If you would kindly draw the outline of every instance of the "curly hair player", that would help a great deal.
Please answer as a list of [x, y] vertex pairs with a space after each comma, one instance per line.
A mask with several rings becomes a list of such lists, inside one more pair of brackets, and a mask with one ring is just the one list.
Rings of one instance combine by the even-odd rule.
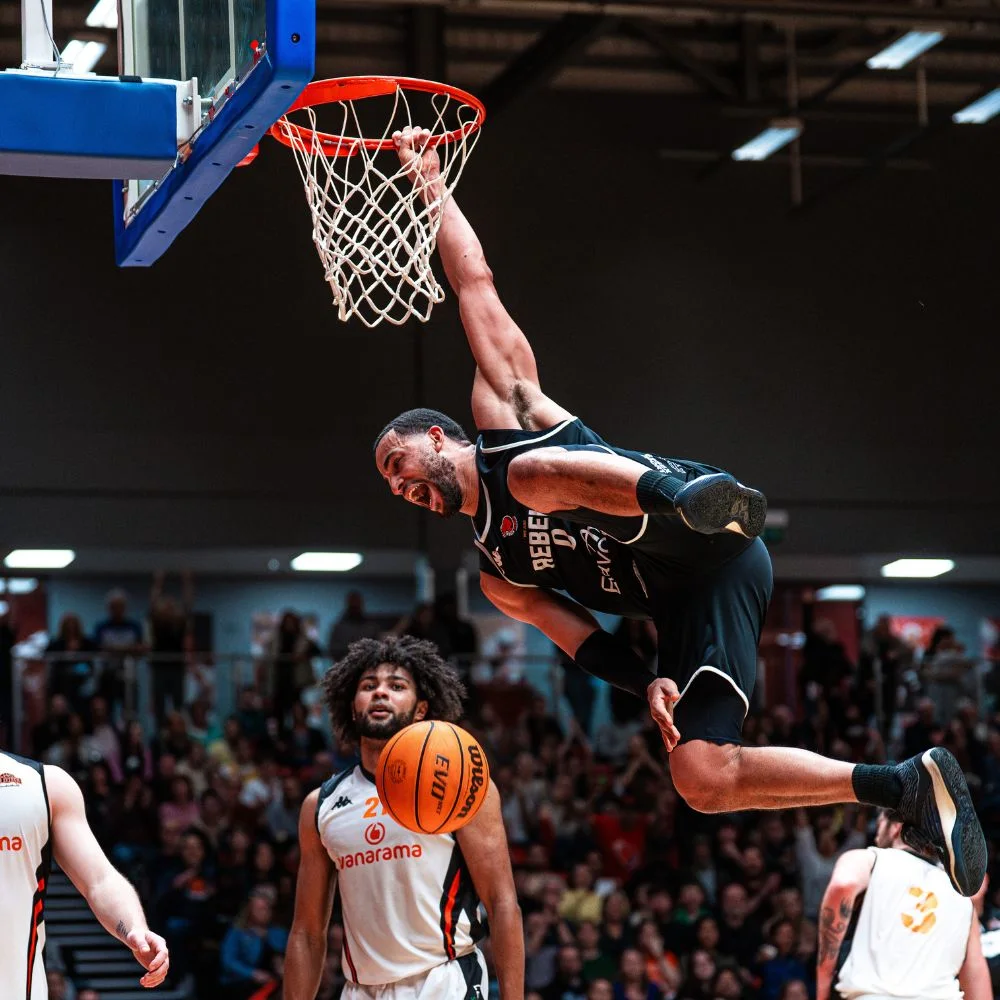
[[454, 834], [417, 834], [398, 825], [380, 806], [373, 776], [382, 747], [402, 727], [423, 719], [456, 721], [461, 717], [463, 688], [456, 670], [442, 659], [433, 643], [405, 637], [357, 640], [322, 681], [333, 727], [339, 735], [360, 739], [361, 763], [333, 777], [305, 799], [300, 816], [301, 857], [293, 923], [286, 951], [285, 1000], [313, 1000], [319, 987], [335, 890], [340, 887], [344, 929], [343, 972], [348, 980], [343, 1000], [484, 1000], [489, 993], [486, 966], [476, 943], [487, 933], [477, 914], [481, 899], [488, 917], [502, 1000], [523, 1000], [524, 936], [503, 825], [499, 792], [493, 784], [475, 818]]
[[[855, 801], [896, 809], [937, 847], [954, 886], [966, 896], [977, 892], [986, 870], [986, 844], [960, 766], [951, 754], [939, 746], [896, 766], [853, 765], [789, 747], [742, 747], [740, 737], [755, 679], [758, 642], [772, 588], [771, 561], [759, 537], [767, 508], [763, 495], [713, 466], [613, 447], [542, 391], [531, 344], [500, 302], [480, 241], [454, 199], [444, 199], [437, 245], [477, 367], [470, 403], [479, 434], [473, 444], [458, 423], [436, 410], [408, 410], [389, 423], [375, 440], [375, 464], [395, 494], [442, 516], [464, 513], [472, 520], [483, 592], [503, 613], [539, 628], [586, 671], [647, 699], [672, 757], [671, 774], [678, 791], [694, 809], [705, 812], [796, 807]], [[587, 609], [654, 621], [659, 637], [658, 678], [653, 678], [635, 654], [603, 631]], [[438, 157], [425, 130], [407, 130], [395, 136], [401, 162], [427, 202], [441, 197]]]

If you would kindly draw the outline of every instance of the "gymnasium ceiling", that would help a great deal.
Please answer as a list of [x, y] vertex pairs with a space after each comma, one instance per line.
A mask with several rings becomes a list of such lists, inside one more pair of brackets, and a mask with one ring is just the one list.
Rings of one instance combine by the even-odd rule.
[[[997, 341], [993, 308], [996, 128], [950, 127], [951, 113], [1000, 82], [1000, 2], [949, 0], [923, 3], [804, 0], [615, 3], [503, 0], [396, 4], [319, 0], [318, 77], [383, 72], [442, 78], [478, 93], [490, 109], [483, 150], [463, 186], [513, 309], [532, 332], [550, 387], [606, 434], [628, 445], [634, 426], [682, 431], [679, 449], [754, 473], [793, 520], [783, 552], [842, 555], [920, 551], [1000, 556], [1000, 482], [995, 463]], [[12, 544], [179, 548], [350, 545], [404, 548], [426, 535], [415, 514], [399, 512], [369, 469], [369, 436], [414, 393], [406, 341], [328, 329], [329, 297], [320, 279], [290, 165], [270, 150], [252, 170], [238, 173], [156, 269], [117, 273], [111, 264], [104, 188], [6, 179], [6, 369], [0, 416], [16, 431], [0, 453], [0, 530]], [[728, 161], [728, 151], [793, 105], [806, 126], [806, 193], [820, 192], [820, 211], [790, 221], [780, 153], [759, 172], [739, 164], [706, 183], [695, 177]], [[189, 324], [190, 254], [241, 238], [255, 196], [254, 222], [282, 252], [270, 258], [214, 256], [214, 286], [256, 289], [252, 323], [209, 294]], [[470, 372], [450, 304], [426, 340], [427, 400], [465, 419]], [[59, 275], [67, 298], [87, 301], [96, 289], [143, 329], [82, 311], [73, 322], [34, 333], [38, 305], [28, 289], [42, 266]], [[947, 37], [921, 60], [896, 73], [868, 71], [864, 60], [914, 28], [938, 28]], [[581, 205], [593, 184], [622, 162], [629, 153], [634, 183], [605, 191], [608, 249], [595, 254]], [[715, 378], [715, 420], [701, 420], [699, 384], [680, 379], [665, 392], [651, 370], [697, 372], [704, 361]], [[56, 38], [114, 37], [83, 29], [91, 0], [54, 0]], [[609, 136], [624, 102], [634, 113], [621, 134], [640, 135], [669, 165], [608, 142], [591, 156], [592, 135]], [[623, 350], [594, 369], [610, 320], [653, 353], [644, 367]], [[19, 62], [18, 3], [0, 3], [0, 57], [7, 66]], [[431, 549], [454, 558], [468, 547], [466, 525], [432, 525]], [[509, 144], [550, 125], [553, 136], [535, 163]], [[518, 183], [536, 190], [500, 212], [495, 191]], [[517, 224], [544, 213], [552, 224], [525, 244]], [[579, 168], [561, 178], [550, 167], [565, 142]], [[376, 382], [348, 378], [331, 394], [328, 372], [380, 372]], [[75, 217], [69, 238], [47, 244], [44, 233]], [[754, 427], [736, 404], [748, 391], [754, 400]], [[611, 405], [629, 383], [634, 413]], [[647, 205], [631, 188], [662, 183]], [[514, 280], [554, 266], [544, 282]], [[599, 373], [619, 389], [594, 392]], [[574, 355], [566, 358], [565, 329], [573, 329]], [[165, 304], [154, 316], [143, 309], [154, 297]], [[289, 290], [281, 304], [267, 289]]]
[[[676, 0], [424, 0], [392, 4], [376, 0], [318, 0], [317, 77], [370, 73], [404, 73], [442, 78], [477, 91], [496, 115], [517, 93], [534, 86], [626, 93], [639, 92], [708, 97], [737, 115], [789, 110], [789, 67], [794, 62], [799, 103], [807, 119], [878, 114], [914, 119], [925, 74], [927, 107], [953, 109], [1000, 80], [1000, 4], [992, 0], [707, 0], [693, 3]], [[870, 72], [864, 61], [904, 31], [918, 28], [943, 30], [947, 38], [904, 72]], [[88, 0], [55, 0], [55, 34], [61, 45], [71, 36], [104, 40], [110, 48], [96, 71], [114, 74], [115, 33], [86, 28], [85, 18], [93, 4]], [[11, 67], [20, 61], [19, 3], [0, 4], [0, 63]]]

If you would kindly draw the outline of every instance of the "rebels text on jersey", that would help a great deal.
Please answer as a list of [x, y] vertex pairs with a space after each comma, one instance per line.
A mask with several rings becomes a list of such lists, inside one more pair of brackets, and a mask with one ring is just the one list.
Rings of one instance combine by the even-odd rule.
[[473, 523], [481, 570], [519, 586], [530, 586], [565, 592], [585, 606], [594, 610], [636, 618], [650, 618], [657, 600], [646, 584], [667, 579], [678, 582], [728, 561], [748, 546], [751, 541], [730, 533], [709, 537], [689, 531], [677, 517], [659, 515], [615, 516], [585, 509], [542, 514], [522, 505], [511, 494], [507, 484], [508, 463], [518, 455], [540, 447], [582, 448], [621, 455], [657, 471], [669, 471], [689, 478], [719, 469], [703, 464], [614, 448], [575, 417], [538, 432], [508, 429], [481, 431], [475, 448], [482, 493]]

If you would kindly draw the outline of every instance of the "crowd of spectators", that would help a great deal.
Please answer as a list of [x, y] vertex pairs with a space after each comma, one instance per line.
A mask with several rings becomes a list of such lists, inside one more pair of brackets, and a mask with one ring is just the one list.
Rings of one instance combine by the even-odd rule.
[[[540, 693], [512, 703], [473, 689], [466, 725], [485, 743], [500, 794], [526, 934], [526, 983], [528, 1000], [807, 1000], [813, 993], [817, 910], [836, 858], [844, 850], [870, 842], [874, 816], [858, 807], [708, 816], [691, 811], [672, 788], [668, 756], [643, 704], [625, 694], [611, 697], [611, 720], [594, 727], [594, 686], [570, 663], [564, 663], [562, 691], [574, 711], [560, 712]], [[152, 923], [171, 943], [173, 981], [193, 984], [194, 996], [222, 996], [228, 1000], [280, 994], [284, 944], [292, 916], [299, 807], [307, 792], [355, 759], [355, 747], [338, 741], [306, 712], [300, 693], [314, 678], [302, 667], [322, 650], [314, 632], [292, 611], [282, 618], [269, 656], [289, 669], [264, 674], [239, 692], [235, 714], [220, 720], [210, 698], [184, 696], [202, 690], [189, 676], [198, 668], [178, 641], [182, 604], [165, 613], [159, 648], [171, 647], [190, 683], [168, 689], [154, 736], [135, 721], [116, 726], [110, 709], [114, 686], [81, 682], [73, 670], [52, 671], [51, 711], [33, 733], [32, 754], [68, 769], [84, 787], [91, 826], [108, 853], [141, 890]], [[922, 660], [878, 623], [861, 644], [860, 663], [851, 662], [833, 628], [812, 622], [803, 652], [800, 711], [782, 705], [756, 708], [745, 724], [746, 743], [803, 747], [846, 760], [882, 762], [940, 743], [952, 749], [966, 770], [989, 836], [1000, 831], [1000, 714], [969, 699], [953, 634], [944, 628]], [[433, 639], [454, 656], [474, 657], [477, 647], [474, 629], [446, 602], [445, 610], [423, 605], [393, 629]], [[64, 618], [56, 649], [79, 652], [87, 642], [122, 651], [149, 640], [118, 605], [88, 641], [78, 623]], [[357, 595], [331, 630], [327, 649], [336, 656], [354, 639], [379, 632]], [[340, 996], [342, 927], [335, 909], [320, 1000]], [[626, 622], [618, 634], [651, 663], [656, 646], [646, 625]], [[1000, 927], [1000, 871], [980, 903], [983, 926]]]

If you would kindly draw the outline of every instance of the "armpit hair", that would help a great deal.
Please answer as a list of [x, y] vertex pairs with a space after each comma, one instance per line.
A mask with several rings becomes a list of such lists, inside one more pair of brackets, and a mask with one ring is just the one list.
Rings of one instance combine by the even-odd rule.
[[511, 385], [510, 400], [514, 408], [516, 417], [522, 429], [531, 430], [530, 421], [531, 402], [525, 381], [517, 380]]

